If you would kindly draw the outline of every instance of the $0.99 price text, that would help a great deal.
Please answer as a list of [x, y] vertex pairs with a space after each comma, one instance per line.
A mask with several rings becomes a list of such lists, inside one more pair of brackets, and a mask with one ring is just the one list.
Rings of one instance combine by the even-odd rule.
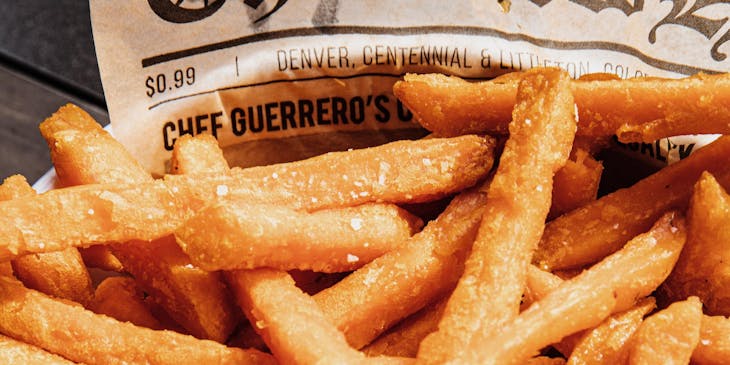
[[194, 67], [190, 67], [183, 69], [176, 69], [171, 75], [166, 73], [160, 73], [156, 75], [147, 76], [145, 83], [147, 96], [151, 98], [156, 94], [160, 94], [187, 86], [192, 86], [195, 82], [196, 72]]

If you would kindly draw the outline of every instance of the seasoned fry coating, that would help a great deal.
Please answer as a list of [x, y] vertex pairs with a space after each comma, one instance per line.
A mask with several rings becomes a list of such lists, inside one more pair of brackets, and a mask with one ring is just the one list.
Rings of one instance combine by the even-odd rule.
[[554, 220], [547, 224], [533, 262], [540, 267], [549, 270], [580, 267], [594, 262], [618, 249], [633, 236], [648, 229], [659, 216], [670, 209], [683, 209], [687, 207], [693, 186], [704, 170], [713, 174], [721, 184], [730, 184], [730, 165], [725, 162], [730, 153], [730, 137], [722, 137], [711, 144], [699, 150], [691, 156], [665, 168], [630, 187], [616, 191]]
[[271, 269], [261, 268], [262, 269], [233, 271], [226, 275], [239, 304], [254, 328], [262, 337], [279, 362], [283, 364], [350, 364], [359, 362], [365, 359], [364, 355], [349, 346], [344, 336], [325, 316], [312, 298], [297, 288], [289, 275], [285, 272]]
[[632, 336], [642, 323], [644, 316], [656, 307], [655, 301], [651, 296], [639, 302], [635, 307], [626, 311], [614, 314], [609, 317], [596, 327], [583, 333], [570, 355], [567, 364], [572, 365], [604, 365], [625, 364], [628, 359], [630, 342]]
[[525, 73], [519, 85], [518, 102], [514, 109], [509, 138], [502, 153], [496, 173], [489, 187], [487, 204], [474, 246], [465, 264], [464, 273], [450, 298], [438, 329], [422, 342], [417, 358], [427, 363], [439, 364], [460, 359], [462, 351], [468, 351], [468, 343], [482, 343], [493, 337], [493, 330], [517, 316], [526, 281], [526, 273], [534, 251], [540, 239], [551, 203], [553, 174], [565, 164], [570, 152], [576, 126], [573, 100], [569, 87], [569, 77], [566, 72], [555, 69], [540, 69]]
[[730, 224], [730, 197], [710, 173], [704, 173], [695, 185], [688, 211], [688, 234], [687, 243], [672, 273], [660, 289], [664, 297], [672, 301], [679, 301], [691, 296], [698, 296], [703, 304], [708, 315], [730, 315]]
[[632, 339], [632, 346], [629, 352], [629, 364], [634, 365], [644, 364], [648, 365], [657, 364], [688, 364], [692, 353], [699, 341], [702, 316], [702, 304], [697, 297], [690, 297], [684, 301], [672, 303], [669, 307], [646, 318]]
[[[712, 75], [699, 74], [688, 78], [674, 80], [651, 77], [618, 80], [601, 77], [572, 81], [572, 89], [579, 112], [578, 135], [597, 137], [618, 134], [622, 141], [639, 141], [650, 142], [663, 137], [692, 134], [730, 134], [730, 74]], [[473, 133], [506, 133], [512, 108], [515, 104], [519, 74], [484, 82], [471, 83], [452, 76], [427, 74], [423, 75], [408, 75], [394, 85], [394, 93], [413, 113], [417, 121], [427, 129], [439, 136], [450, 136]]]
[[368, 149], [329, 154], [300, 162], [247, 169], [231, 169], [231, 176], [196, 175], [167, 176], [164, 180], [130, 185], [89, 185], [51, 191], [35, 197], [0, 203], [0, 219], [8, 223], [0, 227], [0, 261], [25, 253], [58, 250], [68, 247], [125, 241], [133, 239], [150, 240], [170, 234], [195, 212], [223, 195], [248, 199], [253, 203], [271, 203], [284, 204], [296, 209], [314, 210], [331, 207], [348, 206], [377, 201], [400, 203], [434, 199], [471, 186], [486, 176], [492, 165], [493, 140], [474, 136], [465, 136], [452, 139], [432, 139], [417, 141], [402, 141]]
[[692, 354], [691, 359], [692, 364], [705, 365], [724, 365], [730, 357], [730, 318], [722, 316], [708, 316], [704, 315], [701, 320], [700, 339]]
[[419, 310], [436, 298], [453, 288], [463, 269], [463, 263], [476, 234], [486, 199], [486, 194], [477, 190], [471, 190], [458, 195], [437, 219], [428, 223], [424, 229], [399, 248], [384, 255], [354, 272], [335, 285], [317, 294], [313, 297], [327, 316], [345, 335], [353, 347], [360, 348], [368, 344], [381, 333], [402, 319]]
[[138, 326], [145, 327], [152, 329], [162, 329], [163, 327], [157, 319], [152, 314], [144, 303], [143, 294], [139, 290], [133, 278], [127, 277], [117, 276], [104, 279], [96, 288], [94, 298], [89, 309], [99, 314], [103, 314], [111, 317], [123, 322], [130, 322]]
[[73, 365], [74, 363], [63, 358], [45, 351], [35, 346], [24, 343], [5, 336], [0, 335], [0, 363], [7, 364], [40, 365]]
[[420, 219], [394, 205], [371, 203], [354, 207], [322, 210], [311, 213], [301, 212], [282, 206], [249, 204], [245, 201], [230, 199], [204, 209], [189, 220], [176, 232], [177, 241], [196, 266], [209, 271], [269, 267], [284, 270], [296, 269], [323, 272], [340, 272], [351, 271], [398, 247], [423, 225]]
[[625, 310], [633, 306], [636, 300], [649, 294], [664, 280], [675, 263], [684, 244], [686, 235], [683, 219], [669, 212], [659, 220], [651, 230], [632, 239], [626, 246], [576, 277], [565, 282], [541, 300], [535, 303], [502, 328], [487, 342], [472, 344], [464, 363], [495, 364], [521, 364], [544, 347], [558, 341], [568, 335], [597, 325], [612, 313]]
[[[90, 276], [77, 249], [72, 247], [60, 251], [23, 256], [11, 261], [12, 269], [16, 277], [26, 286], [56, 297], [72, 300], [83, 305], [88, 305], [93, 295], [93, 290]], [[0, 200], [10, 200], [26, 196], [33, 196], [37, 194], [21, 175], [15, 175], [6, 179], [0, 187]]]
[[381, 146], [343, 152], [332, 152], [302, 161], [243, 169], [233, 169], [232, 174], [239, 179], [258, 179], [255, 185], [257, 189], [256, 200], [286, 205], [296, 209], [308, 210], [356, 205], [376, 201], [399, 203], [410, 203], [428, 201], [447, 196], [474, 185], [486, 176], [492, 165], [494, 140], [489, 137], [467, 135], [448, 139], [439, 138], [392, 142]]
[[91, 364], [115, 364], [136, 363], [181, 365], [188, 364], [276, 364], [275, 360], [270, 356], [254, 350], [245, 350], [230, 348], [210, 340], [201, 340], [174, 332], [153, 330], [118, 321], [106, 316], [96, 314], [79, 306], [56, 300], [30, 289], [23, 287], [19, 282], [6, 278], [0, 278], [0, 332], [4, 334], [61, 355], [71, 360]]

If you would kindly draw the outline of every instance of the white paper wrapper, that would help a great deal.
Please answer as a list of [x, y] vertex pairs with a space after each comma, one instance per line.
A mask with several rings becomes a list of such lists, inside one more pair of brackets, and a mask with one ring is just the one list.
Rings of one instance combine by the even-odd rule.
[[[575, 77], [594, 72], [610, 72], [624, 78], [644, 75], [674, 77], [703, 72], [720, 72], [730, 69], [729, 51], [728, 3], [666, 1], [539, 0], [512, 2], [485, 1], [267, 0], [217, 0], [201, 1], [146, 0], [118, 1], [91, 0], [92, 23], [102, 79], [115, 134], [151, 172], [162, 174], [175, 139], [182, 134], [213, 133], [227, 149], [227, 157], [240, 166], [288, 160], [324, 151], [378, 143], [389, 139], [415, 137], [422, 134], [392, 93], [392, 84], [406, 72], [443, 72], [474, 80], [487, 79], [506, 72], [540, 66], [559, 66]], [[665, 145], [680, 146], [679, 140], [670, 139]], [[653, 155], [673, 155], [673, 149]]]

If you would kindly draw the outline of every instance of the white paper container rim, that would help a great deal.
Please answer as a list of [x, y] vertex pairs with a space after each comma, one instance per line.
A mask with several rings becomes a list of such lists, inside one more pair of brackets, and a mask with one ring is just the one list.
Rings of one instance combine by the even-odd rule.
[[[51, 168], [32, 185], [32, 186], [38, 193], [42, 193], [51, 190], [55, 187], [57, 180], [55, 169]], [[103, 128], [107, 131], [113, 136], [111, 125], [110, 123]]]

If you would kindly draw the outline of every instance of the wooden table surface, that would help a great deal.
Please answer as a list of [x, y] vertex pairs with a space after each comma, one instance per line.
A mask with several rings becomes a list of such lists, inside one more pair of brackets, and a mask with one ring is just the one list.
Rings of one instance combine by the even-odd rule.
[[23, 174], [31, 184], [51, 168], [47, 147], [38, 130], [37, 125], [62, 105], [71, 102], [83, 107], [102, 124], [109, 124], [94, 49], [87, 0], [26, 0], [7, 3], [0, 13], [0, 180], [14, 174]]

